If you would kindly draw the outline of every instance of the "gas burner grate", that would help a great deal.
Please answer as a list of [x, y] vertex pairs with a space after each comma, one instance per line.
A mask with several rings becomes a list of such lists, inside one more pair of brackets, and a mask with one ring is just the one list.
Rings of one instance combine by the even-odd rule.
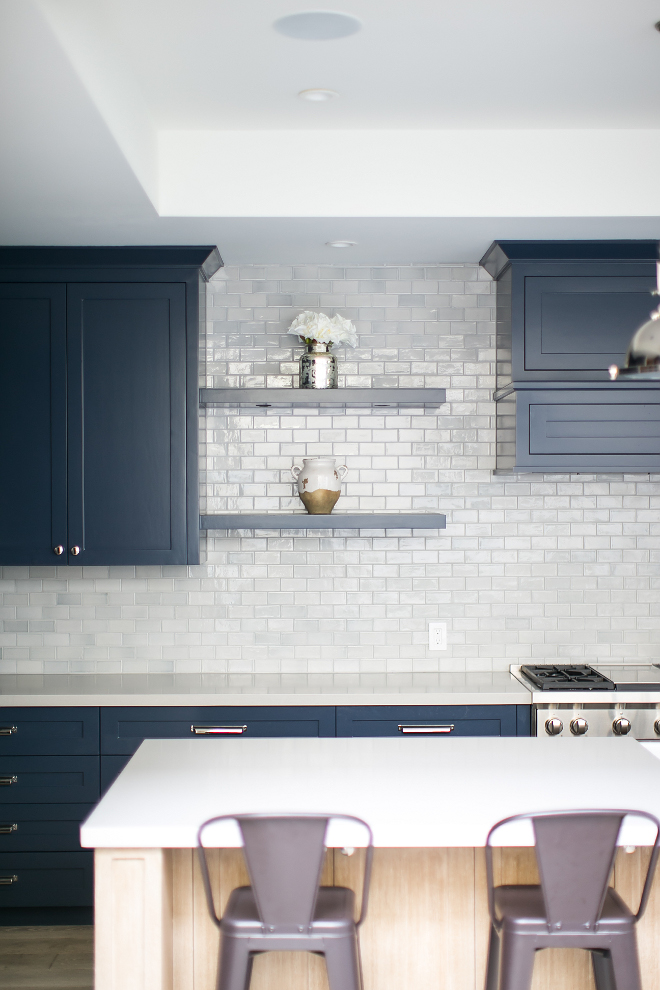
[[526, 665], [521, 665], [521, 673], [537, 687], [543, 690], [616, 690], [614, 682], [586, 664], [568, 665]]

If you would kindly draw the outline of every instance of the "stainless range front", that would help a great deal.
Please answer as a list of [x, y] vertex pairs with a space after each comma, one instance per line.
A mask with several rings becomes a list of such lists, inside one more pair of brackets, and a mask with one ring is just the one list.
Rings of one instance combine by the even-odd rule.
[[580, 738], [586, 736], [608, 737], [627, 736], [638, 739], [660, 739], [660, 666], [652, 664], [592, 665], [523, 665], [510, 668], [512, 672], [532, 693], [532, 732], [539, 736]]

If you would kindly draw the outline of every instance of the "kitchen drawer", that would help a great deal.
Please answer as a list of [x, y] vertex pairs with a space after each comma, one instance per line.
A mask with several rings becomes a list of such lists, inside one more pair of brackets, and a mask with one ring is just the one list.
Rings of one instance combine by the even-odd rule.
[[77, 907], [93, 905], [93, 851], [83, 850], [75, 852], [0, 854], [0, 908], [17, 907]]
[[12, 804], [0, 809], [0, 855], [13, 852], [70, 851], [80, 850], [79, 832], [80, 824], [93, 808], [92, 804], [51, 804], [47, 805], [31, 804]]
[[337, 736], [383, 736], [436, 737], [440, 739], [461, 736], [517, 736], [517, 705], [501, 706], [445, 706], [441, 707], [423, 706], [361, 706], [341, 707], [337, 708]]
[[62, 757], [58, 756], [17, 756], [7, 757], [1, 756], [0, 761], [0, 808], [11, 804], [32, 803], [92, 803], [98, 800], [100, 791], [99, 766], [99, 756]]
[[23, 708], [1, 707], [0, 712], [0, 757], [7, 755], [90, 755], [99, 753], [99, 708], [84, 708], [73, 707], [69, 708]]
[[335, 707], [255, 707], [148, 707], [102, 708], [101, 713], [101, 753], [106, 754], [133, 754], [144, 739], [187, 738], [202, 734], [206, 727], [226, 731], [209, 734], [209, 738], [228, 737], [314, 737], [335, 735]]

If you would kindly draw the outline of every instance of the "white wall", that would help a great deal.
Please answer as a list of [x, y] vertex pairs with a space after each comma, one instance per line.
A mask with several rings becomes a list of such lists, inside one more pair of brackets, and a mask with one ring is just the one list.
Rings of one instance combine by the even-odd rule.
[[[346, 385], [446, 386], [448, 403], [437, 411], [314, 413], [213, 409], [202, 415], [202, 510], [297, 506], [288, 468], [305, 454], [330, 453], [349, 465], [350, 473], [338, 508], [436, 508], [448, 515], [447, 531], [428, 534], [356, 532], [215, 534], [207, 541], [207, 563], [196, 567], [4, 568], [0, 583], [1, 671], [330, 671], [503, 669], [516, 660], [656, 660], [660, 651], [660, 476], [494, 476], [494, 284], [477, 266], [428, 265], [393, 268], [276, 266], [222, 269], [209, 286], [208, 330], [203, 383], [211, 385], [288, 385], [294, 381], [300, 347], [284, 333], [293, 315], [305, 308], [338, 311], [356, 321], [361, 338], [356, 352], [339, 353]], [[445, 619], [450, 629], [447, 653], [427, 651], [428, 619]]]

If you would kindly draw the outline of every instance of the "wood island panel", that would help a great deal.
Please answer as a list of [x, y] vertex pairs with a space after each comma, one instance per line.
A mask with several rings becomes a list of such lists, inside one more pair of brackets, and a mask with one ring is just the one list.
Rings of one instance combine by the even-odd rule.
[[[483, 990], [489, 927], [485, 875], [485, 856], [483, 848], [444, 848], [380, 849], [375, 849], [369, 913], [360, 934], [365, 990], [397, 990], [410, 985], [417, 990]], [[219, 934], [208, 915], [196, 854], [190, 850], [96, 850], [97, 929], [96, 990], [215, 990]], [[328, 990], [323, 958], [307, 953], [272, 952], [256, 957], [250, 990]], [[589, 954], [580, 950], [555, 949], [537, 953], [532, 990], [594, 990]], [[644, 990], [651, 990], [660, 984], [660, 883], [656, 880], [647, 912], [637, 931]], [[222, 909], [232, 888], [249, 882], [240, 849], [209, 850], [209, 866], [217, 905]], [[494, 849], [495, 883], [534, 883], [538, 880], [533, 849]], [[636, 908], [650, 850], [638, 849], [631, 853], [620, 852], [615, 865], [614, 885], [630, 906]], [[348, 857], [338, 850], [330, 850], [321, 881], [361, 889], [363, 851]]]

